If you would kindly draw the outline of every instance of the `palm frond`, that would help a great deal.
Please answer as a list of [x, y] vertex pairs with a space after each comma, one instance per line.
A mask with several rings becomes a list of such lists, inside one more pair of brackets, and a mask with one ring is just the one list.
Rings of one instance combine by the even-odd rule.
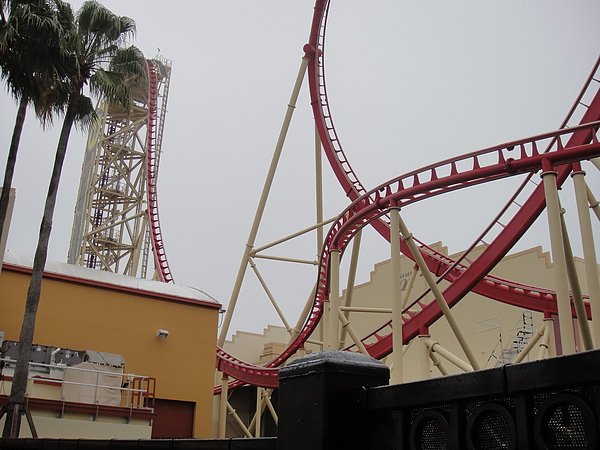
[[80, 33], [85, 43], [85, 47], [88, 53], [96, 53], [96, 49], [104, 48], [111, 43], [122, 44], [135, 33], [135, 22], [130, 18], [116, 15], [95, 0], [88, 0], [83, 4], [78, 13], [77, 19]]
[[131, 95], [129, 87], [126, 82], [126, 78], [123, 73], [106, 70], [97, 70], [90, 79], [90, 89], [93, 94], [104, 96], [109, 102], [121, 105], [127, 109], [131, 109]]
[[97, 119], [97, 115], [91, 99], [90, 97], [82, 95], [79, 99], [78, 104], [78, 108], [76, 112], [75, 121], [75, 126], [81, 131], [85, 131], [93, 121]]
[[145, 59], [143, 53], [136, 46], [130, 46], [126, 48], [119, 48], [112, 59], [110, 65], [110, 69], [124, 74], [128, 77], [136, 76], [142, 78], [146, 78], [145, 63]]

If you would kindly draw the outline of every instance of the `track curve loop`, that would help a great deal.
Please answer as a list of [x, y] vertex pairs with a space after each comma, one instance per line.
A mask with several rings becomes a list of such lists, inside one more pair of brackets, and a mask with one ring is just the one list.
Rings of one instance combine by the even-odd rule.
[[[276, 387], [277, 368], [302, 347], [320, 320], [328, 294], [329, 272], [329, 255], [332, 250], [343, 251], [354, 234], [364, 226], [371, 225], [389, 241], [389, 223], [385, 215], [390, 207], [405, 206], [433, 196], [523, 173], [530, 174], [509, 203], [524, 191], [524, 185], [543, 164], [551, 164], [558, 173], [557, 184], [562, 185], [572, 170], [572, 163], [600, 155], [600, 146], [597, 135], [600, 124], [600, 93], [597, 74], [600, 63], [599, 59], [573, 107], [559, 130], [481, 150], [426, 166], [398, 177], [369, 191], [364, 188], [345, 154], [333, 122], [325, 80], [325, 36], [330, 0], [316, 0], [309, 42], [304, 48], [306, 57], [309, 61], [309, 87], [315, 123], [327, 158], [341, 186], [352, 203], [331, 227], [321, 253], [316, 292], [311, 313], [299, 334], [283, 353], [264, 366], [256, 366], [241, 361], [221, 349], [217, 350], [217, 369], [239, 380], [232, 383], [232, 387], [245, 383], [267, 387]], [[487, 274], [518, 240], [546, 207], [542, 186], [538, 186], [525, 200], [520, 209], [506, 220], [502, 231], [487, 245], [481, 256], [468, 264], [454, 260], [419, 242], [421, 252], [432, 272], [450, 282], [443, 294], [450, 306], [454, 305], [471, 290], [494, 300], [539, 311], [556, 311], [556, 296], [554, 291], [511, 281]], [[443, 314], [436, 303], [425, 303], [421, 297], [403, 312], [403, 338], [405, 342], [416, 336], [420, 328], [431, 324]], [[386, 324], [362, 340], [370, 354], [378, 359], [391, 352], [391, 324]], [[577, 127], [564, 129], [584, 94], [591, 92], [593, 99], [586, 109]], [[407, 257], [413, 257], [405, 244], [401, 244], [401, 250]], [[506, 206], [495, 220], [506, 212]]]

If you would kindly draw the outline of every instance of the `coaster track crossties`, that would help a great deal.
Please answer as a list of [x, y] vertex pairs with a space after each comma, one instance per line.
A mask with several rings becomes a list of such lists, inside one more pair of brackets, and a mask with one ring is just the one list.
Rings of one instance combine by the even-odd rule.
[[[501, 260], [543, 211], [545, 207], [543, 185], [539, 185], [521, 205], [520, 209], [506, 221], [507, 209], [523, 191], [530, 178], [539, 170], [550, 168], [558, 172], [557, 185], [562, 185], [574, 168], [579, 168], [579, 161], [600, 156], [600, 146], [597, 137], [600, 120], [599, 59], [575, 103], [558, 131], [515, 141], [442, 161], [402, 175], [369, 191], [364, 188], [345, 155], [332, 118], [325, 79], [325, 37], [330, 0], [316, 0], [309, 42], [304, 48], [308, 64], [308, 74], [311, 102], [317, 130], [328, 160], [342, 188], [352, 203], [331, 226], [321, 253], [316, 292], [311, 312], [300, 333], [282, 354], [263, 366], [258, 366], [241, 361], [220, 348], [217, 352], [217, 369], [235, 379], [229, 387], [248, 384], [266, 387], [277, 387], [278, 367], [300, 349], [315, 329], [323, 313], [324, 302], [328, 300], [330, 251], [335, 250], [343, 253], [349, 241], [363, 226], [372, 225], [384, 239], [390, 240], [389, 221], [385, 214], [393, 207], [403, 207], [438, 195], [520, 174], [530, 174], [484, 234], [503, 218], [503, 231], [489, 243], [478, 258], [466, 265], [461, 261], [456, 261], [419, 242], [421, 254], [432, 272], [450, 283], [443, 294], [449, 306], [453, 306], [471, 291], [500, 302], [541, 312], [557, 313], [556, 293], [551, 290], [513, 282], [489, 275], [490, 270]], [[403, 311], [403, 342], [407, 343], [418, 334], [420, 329], [428, 327], [443, 314], [435, 302], [424, 302], [425, 293]], [[382, 358], [392, 351], [391, 326], [389, 322], [362, 340], [371, 356]], [[576, 127], [564, 128], [584, 95], [593, 92], [593, 99]], [[402, 240], [401, 253], [412, 258], [406, 244]], [[354, 345], [346, 349], [357, 351]], [[589, 304], [585, 306], [589, 317]], [[218, 385], [214, 393], [221, 392]], [[476, 242], [484, 242], [480, 236]]]

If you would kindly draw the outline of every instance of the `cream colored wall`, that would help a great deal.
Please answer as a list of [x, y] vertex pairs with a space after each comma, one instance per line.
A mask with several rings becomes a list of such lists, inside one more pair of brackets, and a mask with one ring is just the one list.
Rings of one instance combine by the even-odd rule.
[[[74, 349], [90, 349], [124, 355], [126, 363], [126, 372], [155, 377], [157, 381], [156, 396], [160, 398], [195, 402], [194, 437], [210, 437], [217, 322], [218, 309], [164, 300], [156, 297], [140, 295], [86, 285], [50, 279], [44, 279], [34, 339], [36, 343]], [[30, 276], [4, 268], [0, 280], [0, 330], [5, 331], [5, 340], [18, 340], [24, 307], [24, 302]], [[160, 328], [171, 331], [167, 339], [159, 339], [155, 333]]]
[[[459, 325], [462, 332], [472, 348], [481, 367], [494, 367], [503, 347], [509, 347], [523, 323], [523, 309], [507, 305], [470, 293], [451, 310]], [[554, 289], [553, 268], [549, 254], [537, 247], [506, 256], [491, 273], [513, 281]], [[375, 265], [368, 282], [355, 286], [352, 306], [368, 307], [391, 308], [391, 265], [389, 259]], [[286, 336], [284, 329], [280, 327], [270, 328], [263, 336], [255, 335], [250, 340], [245, 333], [238, 333], [238, 338], [231, 343], [231, 352], [240, 358], [251, 357], [248, 361], [258, 361], [257, 353], [266, 343], [275, 341], [277, 334], [274, 330], [278, 328]], [[349, 318], [359, 337], [365, 336], [391, 319], [391, 314], [351, 312]], [[467, 360], [445, 319], [441, 317], [429, 330], [432, 339], [465, 360]], [[418, 342], [414, 339], [406, 351], [404, 369], [405, 381], [420, 379]], [[424, 278], [419, 274], [416, 279], [409, 301], [418, 297], [427, 287]], [[401, 260], [402, 279], [408, 280], [415, 264], [409, 259], [403, 256]], [[576, 262], [583, 292], [587, 290], [582, 259], [576, 258]], [[543, 323], [543, 313], [532, 313], [534, 333]], [[443, 361], [445, 368], [451, 373], [456, 373], [461, 371], [450, 363]], [[447, 255], [447, 248], [438, 243], [431, 246]], [[430, 368], [432, 376], [439, 376], [437, 369]], [[474, 256], [481, 252], [483, 248], [475, 249]], [[549, 352], [554, 353], [553, 344]], [[443, 282], [440, 286], [444, 287], [448, 284]], [[532, 355], [538, 355], [536, 349]], [[346, 342], [351, 343], [349, 336]]]
[[[523, 326], [522, 309], [488, 299], [474, 293], [470, 293], [454, 307], [451, 311], [467, 341], [473, 350], [480, 367], [494, 367], [503, 347], [509, 347], [516, 336], [517, 331]], [[507, 256], [491, 271], [494, 275], [514, 281], [521, 282], [550, 289], [554, 288], [553, 266], [549, 254], [537, 247]], [[376, 265], [368, 283], [356, 286], [353, 299], [353, 306], [366, 306], [391, 307], [390, 299], [391, 288], [390, 277], [391, 265], [389, 260]], [[466, 359], [446, 320], [443, 317], [430, 327], [431, 338], [466, 361]], [[362, 313], [351, 313], [351, 322], [361, 337], [372, 331], [378, 326], [390, 320], [390, 315]], [[406, 352], [404, 370], [405, 381], [420, 379], [419, 364], [419, 344], [413, 340]], [[426, 285], [423, 277], [419, 274], [416, 279], [409, 302], [425, 291]], [[407, 278], [412, 270], [413, 262], [403, 255], [401, 266], [402, 278]], [[543, 325], [543, 313], [532, 312], [534, 333]], [[576, 263], [583, 290], [586, 290], [583, 261], [576, 257]], [[451, 374], [461, 370], [445, 361], [444, 365]], [[432, 376], [439, 376], [437, 369], [431, 370]], [[482, 251], [481, 247], [475, 251], [473, 257]], [[438, 250], [447, 250], [438, 244]], [[449, 284], [443, 281], [442, 289]], [[552, 345], [550, 351], [555, 351]], [[537, 349], [533, 354], [537, 356]]]
[[234, 334], [231, 339], [226, 341], [224, 345], [224, 350], [228, 352], [231, 351], [236, 355], [243, 355], [243, 359], [248, 362], [258, 362], [264, 350], [265, 344], [269, 342], [287, 342], [289, 339], [289, 335], [283, 327], [269, 325], [264, 329], [262, 334], [239, 331]]
[[[55, 412], [31, 411], [38, 438], [86, 439], [150, 439], [152, 428], [150, 421], [139, 419], [133, 419], [128, 423], [124, 423], [121, 418], [101, 417], [93, 421], [90, 416], [86, 414], [65, 413], [64, 417], [58, 419]], [[27, 423], [24, 419], [20, 431], [20, 437], [25, 438], [32, 437]], [[0, 427], [4, 427], [4, 417], [0, 422]]]

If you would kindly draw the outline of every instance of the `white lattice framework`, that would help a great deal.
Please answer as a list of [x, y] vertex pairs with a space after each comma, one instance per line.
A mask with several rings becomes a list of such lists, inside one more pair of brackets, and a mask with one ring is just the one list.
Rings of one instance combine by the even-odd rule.
[[[163, 247], [158, 216], [156, 188], [171, 70], [171, 62], [163, 58], [155, 58], [146, 62], [148, 79], [132, 84], [134, 103], [132, 110], [127, 112], [121, 107], [102, 101], [97, 109], [98, 120], [90, 129], [82, 170], [68, 257], [68, 263], [143, 278], [152, 277], [168, 282], [172, 280]], [[148, 265], [148, 257], [153, 252], [154, 270]]]

